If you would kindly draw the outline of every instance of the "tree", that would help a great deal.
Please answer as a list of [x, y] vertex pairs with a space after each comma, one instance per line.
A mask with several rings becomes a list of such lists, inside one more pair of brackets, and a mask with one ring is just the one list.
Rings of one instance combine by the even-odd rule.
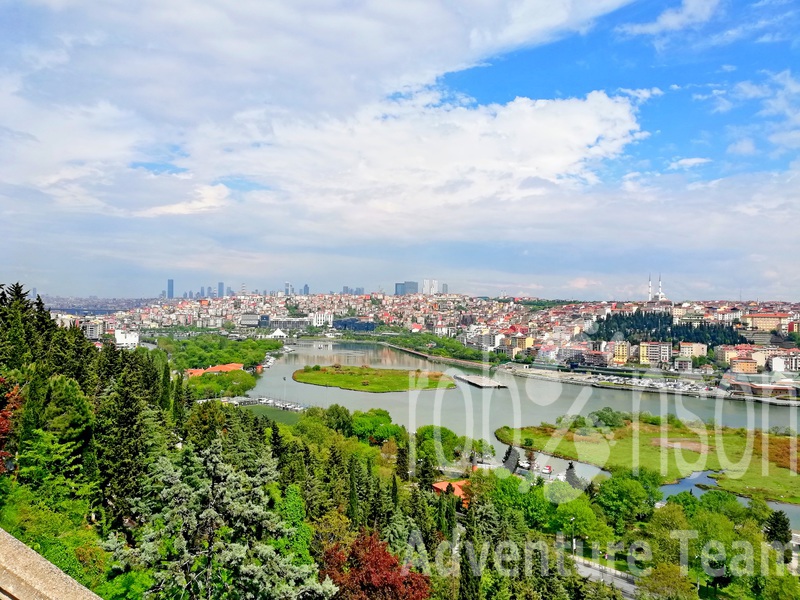
[[637, 585], [642, 595], [642, 600], [692, 600], [698, 598], [695, 587], [689, 579], [681, 574], [680, 566], [676, 564], [658, 564], [652, 570], [650, 574], [640, 579]]
[[418, 484], [421, 490], [431, 491], [436, 478], [436, 471], [433, 460], [429, 454], [424, 454], [421, 460], [421, 464], [418, 473]]
[[460, 557], [458, 600], [481, 600], [481, 574], [476, 563], [479, 545], [475, 502], [469, 505], [465, 521], [465, 529], [459, 549]]
[[289, 558], [281, 555], [270, 541], [281, 542], [287, 534], [286, 526], [275, 512], [269, 510], [266, 486], [275, 481], [277, 475], [275, 461], [268, 456], [261, 456], [258, 469], [251, 475], [235, 469], [223, 460], [221, 442], [216, 440], [198, 456], [190, 446], [181, 453], [176, 463], [162, 456], [152, 467], [143, 498], [149, 518], [142, 534], [142, 543], [129, 552], [119, 549], [117, 554], [126, 558], [129, 564], [141, 564], [151, 569], [156, 582], [150, 592], [156, 599], [181, 597], [197, 600], [221, 597], [268, 598], [331, 598], [336, 590], [329, 582], [319, 583], [311, 565], [294, 565]]
[[772, 513], [765, 522], [764, 533], [768, 542], [782, 545], [783, 558], [785, 563], [790, 563], [792, 559], [792, 550], [790, 544], [792, 540], [792, 533], [789, 519], [785, 512], [780, 510]]
[[363, 531], [349, 547], [338, 544], [326, 551], [320, 575], [329, 578], [339, 588], [336, 598], [342, 600], [423, 600], [430, 595], [430, 579], [422, 574], [404, 569], [396, 557], [389, 552], [386, 543], [381, 541], [375, 533], [369, 534]]
[[337, 404], [332, 404], [325, 412], [325, 424], [330, 428], [341, 433], [345, 437], [350, 437], [353, 433], [353, 420], [351, 414], [347, 408]]
[[603, 482], [596, 500], [597, 504], [602, 508], [609, 522], [618, 533], [622, 533], [626, 525], [630, 524], [640, 515], [648, 513], [649, 509], [647, 502], [647, 493], [641, 483], [632, 479], [615, 477]]
[[396, 461], [396, 473], [399, 478], [404, 481], [408, 481], [409, 475], [408, 448], [405, 444], [398, 445]]
[[146, 444], [149, 434], [144, 417], [148, 405], [134, 383], [134, 376], [130, 370], [126, 369], [122, 373], [112, 392], [100, 400], [97, 416], [97, 460], [100, 473], [101, 490], [109, 507], [113, 520], [119, 520], [130, 512], [131, 500], [140, 493], [141, 482], [144, 477], [146, 468]]
[[575, 489], [584, 489], [582, 483], [579, 477], [577, 476], [573, 462], [569, 461], [567, 470], [566, 471], [566, 481]]
[[9, 442], [13, 432], [15, 416], [22, 405], [23, 399], [18, 385], [11, 386], [4, 378], [0, 376], [0, 404], [3, 408], [0, 411], [0, 475], [6, 471], [6, 460], [12, 456], [8, 449], [10, 446]]

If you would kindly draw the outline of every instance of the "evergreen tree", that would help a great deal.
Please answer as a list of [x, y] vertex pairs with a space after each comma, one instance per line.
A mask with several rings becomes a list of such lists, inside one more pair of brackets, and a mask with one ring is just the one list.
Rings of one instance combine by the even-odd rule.
[[397, 480], [397, 476], [392, 475], [392, 479], [391, 498], [393, 506], [397, 507], [399, 500], [399, 492]]
[[148, 405], [137, 391], [133, 375], [127, 368], [121, 374], [112, 392], [101, 399], [97, 415], [97, 456], [100, 473], [101, 489], [113, 520], [117, 522], [130, 513], [132, 499], [138, 496], [146, 465], [146, 441], [151, 432], [146, 430], [145, 413]]
[[396, 461], [396, 475], [403, 481], [408, 481], [409, 475], [408, 446], [402, 444], [398, 445]]
[[765, 536], [768, 542], [782, 544], [784, 549], [783, 554], [784, 562], [789, 563], [792, 559], [792, 551], [789, 545], [792, 539], [792, 533], [789, 519], [785, 512], [779, 510], [771, 513], [767, 519], [765, 524], [764, 531]]
[[[155, 584], [149, 593], [154, 597], [166, 599], [180, 597], [196, 600], [223, 597], [252, 598], [331, 598], [336, 590], [330, 583], [319, 584], [311, 565], [293, 564], [289, 558], [279, 554], [269, 540], [278, 540], [278, 544], [294, 544], [286, 535], [286, 527], [277, 514], [267, 509], [269, 502], [265, 487], [277, 478], [275, 461], [264, 457], [256, 475], [251, 476], [224, 462], [221, 442], [217, 440], [198, 456], [190, 447], [183, 451], [176, 465], [163, 456], [154, 464], [145, 493], [144, 503], [151, 515], [143, 534], [142, 543], [126, 556], [129, 564], [141, 563], [153, 570]], [[294, 489], [285, 508], [286, 514], [297, 523], [302, 521], [302, 502]]]
[[575, 489], [583, 489], [582, 483], [579, 477], [577, 476], [574, 464], [572, 461], [569, 461], [568, 466], [566, 470], [566, 481], [569, 485]]
[[421, 463], [418, 474], [418, 484], [421, 489], [427, 492], [431, 491], [436, 478], [436, 470], [432, 459], [429, 454], [425, 453], [422, 457]]
[[436, 546], [435, 524], [431, 516], [429, 506], [426, 498], [427, 492], [423, 493], [420, 488], [412, 488], [410, 504], [410, 515], [422, 537], [423, 542], [427, 550], [432, 553]]
[[349, 472], [349, 483], [348, 504], [346, 514], [355, 530], [358, 529], [362, 522], [362, 518], [361, 509], [359, 501], [359, 492], [358, 461], [355, 457], [351, 457]]
[[481, 600], [482, 596], [481, 589], [481, 575], [478, 571], [477, 559], [479, 544], [478, 534], [477, 517], [474, 504], [471, 504], [467, 512], [465, 522], [465, 530], [461, 539], [461, 544], [459, 548], [460, 558], [458, 600]]

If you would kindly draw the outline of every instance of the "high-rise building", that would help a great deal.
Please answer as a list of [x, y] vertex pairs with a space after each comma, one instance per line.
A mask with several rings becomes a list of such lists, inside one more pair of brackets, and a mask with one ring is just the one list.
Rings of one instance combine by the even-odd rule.
[[199, 297], [204, 298], [206, 294], [205, 293], [205, 287], [201, 285]]
[[223, 282], [218, 282], [217, 287], [217, 294], [219, 298], [221, 298], [225, 295], [224, 284]]
[[438, 281], [434, 279], [424, 279], [423, 284], [422, 293], [425, 295], [433, 295], [438, 293]]
[[405, 295], [406, 291], [405, 290], [405, 283], [401, 282], [399, 282], [395, 284], [395, 294], [396, 296], [400, 296]]
[[419, 293], [419, 287], [418, 282], [414, 281], [405, 281], [404, 284], [405, 289], [405, 293], [410, 295]]
[[303, 287], [303, 295], [308, 296], [310, 293], [310, 289], [308, 284], [305, 284]]
[[365, 291], [365, 288], [363, 287], [356, 287], [354, 291], [354, 294], [357, 295], [364, 295]]
[[441, 290], [442, 294], [448, 294], [449, 292], [449, 287], [447, 283], [443, 283], [441, 286]]
[[172, 279], [168, 279], [167, 284], [167, 298], [169, 299], [173, 299], [174, 297], [174, 280]]

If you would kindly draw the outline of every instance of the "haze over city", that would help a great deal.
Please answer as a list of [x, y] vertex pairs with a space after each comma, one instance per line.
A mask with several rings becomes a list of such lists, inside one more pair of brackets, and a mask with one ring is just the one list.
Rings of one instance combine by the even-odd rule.
[[392, 293], [395, 282], [433, 276], [460, 293], [598, 299], [647, 297], [647, 275], [662, 272], [670, 298], [799, 298], [795, 226], [800, 216], [800, 84], [797, 73], [800, 21], [795, 2], [780, 0], [591, 1], [398, 2], [112, 3], [61, 0], [0, 5], [0, 211], [4, 224], [2, 281], [17, 281], [52, 295], [157, 296], [171, 277], [181, 291], [223, 281], [260, 289], [281, 289], [285, 280], [323, 292], [349, 285]]

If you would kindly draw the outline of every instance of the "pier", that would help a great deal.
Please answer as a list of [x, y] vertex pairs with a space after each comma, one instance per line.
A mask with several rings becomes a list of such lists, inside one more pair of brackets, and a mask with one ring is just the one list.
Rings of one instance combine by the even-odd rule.
[[476, 375], [454, 375], [454, 379], [462, 381], [479, 388], [495, 388], [497, 389], [506, 388], [509, 387], [497, 381], [484, 376]]

